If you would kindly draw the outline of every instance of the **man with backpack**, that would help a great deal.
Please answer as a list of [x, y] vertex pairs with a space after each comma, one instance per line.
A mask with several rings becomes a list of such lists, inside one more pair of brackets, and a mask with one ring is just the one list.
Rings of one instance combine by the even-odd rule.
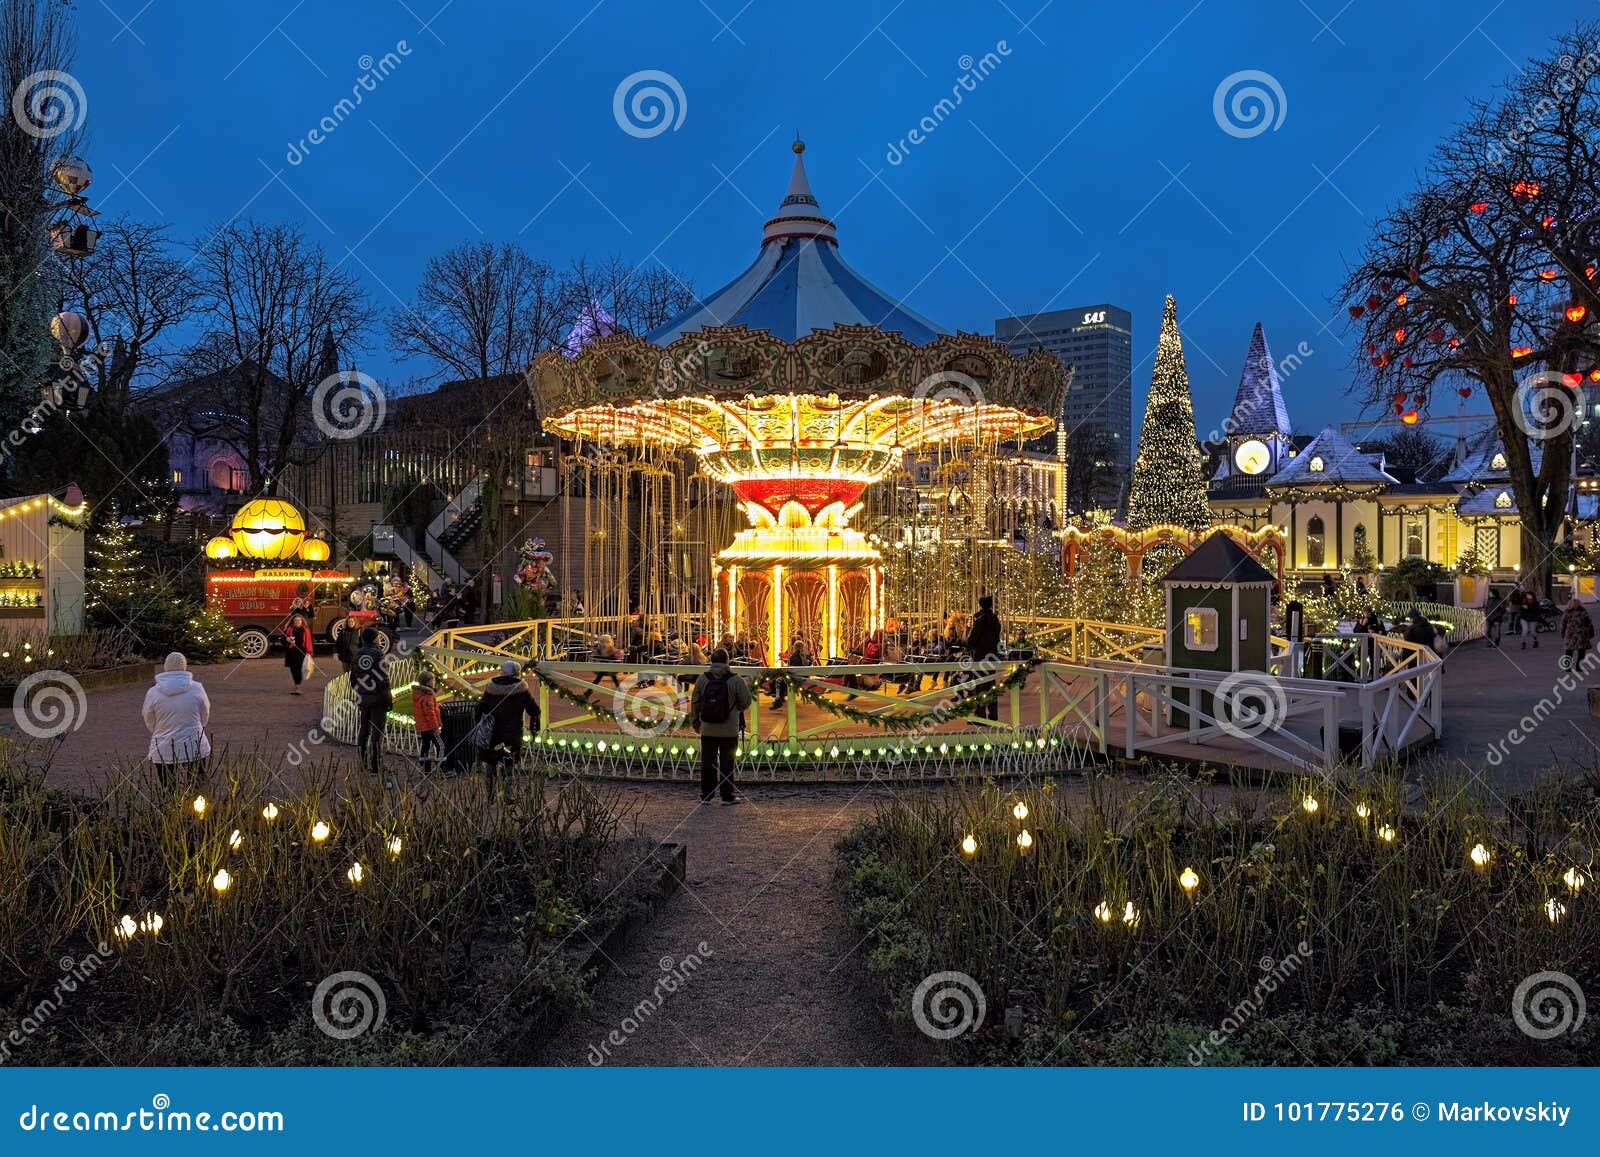
[[734, 777], [735, 754], [739, 738], [744, 728], [744, 712], [752, 704], [752, 692], [743, 677], [730, 670], [727, 650], [720, 647], [713, 651], [708, 670], [697, 677], [691, 694], [690, 719], [700, 738], [701, 804], [709, 804], [719, 789], [722, 805], [734, 805], [743, 801], [735, 792]]

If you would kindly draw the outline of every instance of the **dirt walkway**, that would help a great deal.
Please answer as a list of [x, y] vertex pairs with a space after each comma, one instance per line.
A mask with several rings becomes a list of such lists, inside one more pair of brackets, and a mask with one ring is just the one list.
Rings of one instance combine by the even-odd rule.
[[[751, 789], [741, 807], [697, 807], [691, 786], [626, 785], [621, 797], [640, 806], [642, 827], [653, 838], [688, 844], [687, 887], [666, 903], [617, 960], [599, 985], [593, 1006], [573, 1018], [554, 1042], [527, 1062], [548, 1065], [591, 1065], [613, 1031], [626, 1035], [624, 1045], [611, 1044], [607, 1063], [629, 1065], [873, 1065], [918, 1063], [917, 1043], [891, 1028], [862, 985], [843, 903], [830, 887], [834, 843], [887, 793], [842, 786]], [[658, 1011], [639, 1017], [639, 1003], [653, 996], [668, 957], [678, 967], [693, 952], [705, 960], [675, 992], [665, 996]]]

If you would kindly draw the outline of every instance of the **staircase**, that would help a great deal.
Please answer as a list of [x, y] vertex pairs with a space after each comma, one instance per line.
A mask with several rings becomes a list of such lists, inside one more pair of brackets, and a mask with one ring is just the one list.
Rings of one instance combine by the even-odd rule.
[[441, 576], [430, 560], [416, 549], [397, 527], [390, 524], [375, 524], [372, 529], [374, 555], [396, 559], [410, 570], [418, 572], [430, 589], [436, 589], [441, 585]]
[[458, 583], [466, 582], [469, 575], [451, 553], [481, 525], [483, 517], [482, 493], [485, 476], [479, 474], [451, 499], [426, 529], [423, 546], [428, 560], [446, 579]]

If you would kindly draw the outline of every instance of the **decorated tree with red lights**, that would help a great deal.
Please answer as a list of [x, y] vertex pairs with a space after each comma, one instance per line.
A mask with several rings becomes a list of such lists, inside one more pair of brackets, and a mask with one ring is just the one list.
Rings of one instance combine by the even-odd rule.
[[1501, 437], [1522, 527], [1523, 574], [1537, 590], [1548, 590], [1552, 552], [1569, 510], [1574, 430], [1581, 418], [1585, 383], [1600, 383], [1600, 305], [1595, 272], [1600, 253], [1600, 25], [1586, 24], [1559, 38], [1551, 55], [1536, 59], [1493, 100], [1475, 103], [1467, 120], [1439, 146], [1415, 189], [1378, 221], [1342, 291], [1361, 336], [1357, 389], [1371, 405], [1387, 408], [1408, 426], [1425, 420], [1440, 390], [1486, 397]]

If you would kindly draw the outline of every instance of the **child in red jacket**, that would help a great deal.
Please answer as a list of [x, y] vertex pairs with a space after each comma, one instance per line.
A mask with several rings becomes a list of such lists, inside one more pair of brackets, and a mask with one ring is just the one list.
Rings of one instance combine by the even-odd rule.
[[424, 773], [434, 770], [443, 758], [444, 752], [441, 718], [435, 688], [435, 677], [432, 671], [424, 671], [418, 677], [412, 693], [412, 712], [418, 740], [419, 762]]

